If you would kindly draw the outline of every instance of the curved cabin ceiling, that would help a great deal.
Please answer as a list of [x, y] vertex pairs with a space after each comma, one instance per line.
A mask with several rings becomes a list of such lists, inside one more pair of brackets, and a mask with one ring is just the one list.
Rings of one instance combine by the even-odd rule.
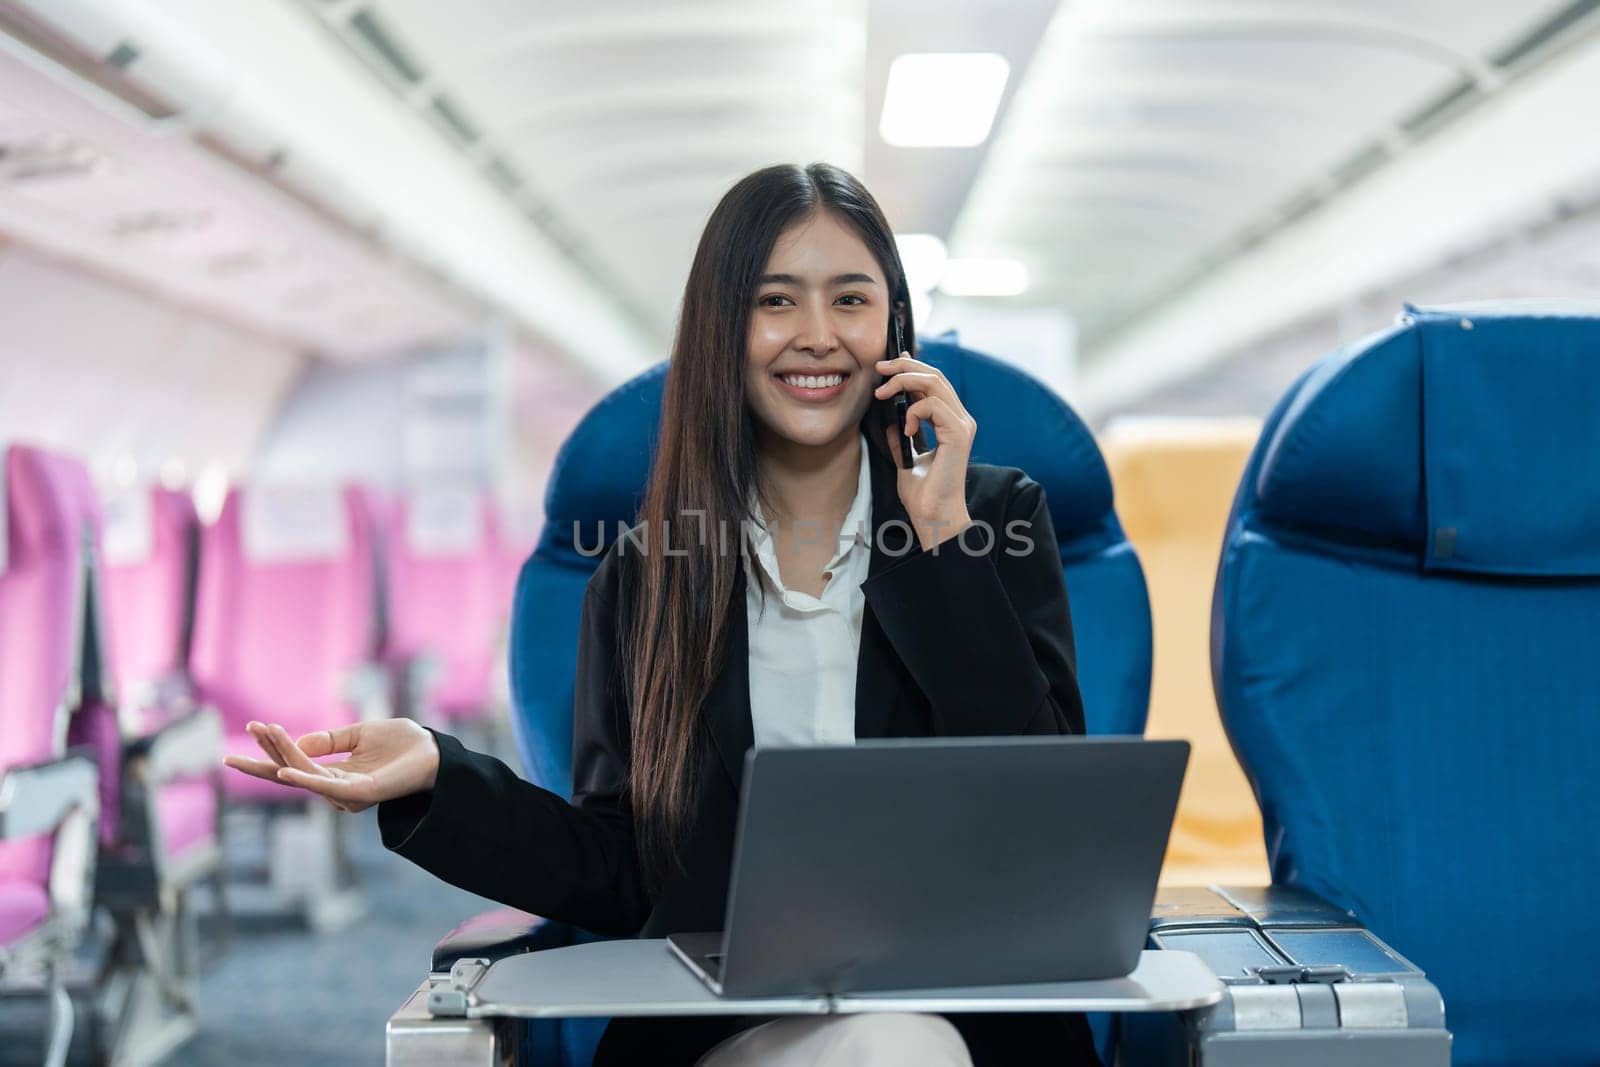
[[958, 220], [951, 249], [1015, 255], [1029, 263], [1034, 281], [1026, 300], [1072, 308], [1088, 347], [1168, 295], [1402, 153], [1451, 110], [1497, 90], [1530, 35], [1569, 5], [1560, 0], [1513, 4], [1464, 4], [1451, 0], [1383, 0], [1236, 2], [1229, 0], [1084, 0], [1062, 5]]
[[[408, 0], [332, 5], [305, 0], [336, 32], [386, 64], [407, 94], [445, 102], [474, 134], [477, 148], [507, 162], [565, 229], [661, 323], [670, 323], [695, 238], [714, 199], [737, 177], [769, 161], [827, 159], [864, 174], [901, 230], [940, 232], [956, 256], [1012, 256], [1026, 263], [1032, 283], [1015, 304], [1064, 308], [1077, 318], [1087, 348], [1205, 271], [1355, 183], [1467, 105], [1498, 90], [1507, 74], [1587, 13], [1564, 0], [1466, 5], [1451, 0], [1219, 2], [1215, 0], [1116, 0], [980, 5], [844, 0], [799, 5], [715, 0], [667, 5], [638, 0], [592, 6], [488, 0], [458, 6]], [[962, 50], [993, 49], [1011, 60], [1012, 82], [990, 141], [971, 150], [888, 148], [876, 133], [885, 69], [897, 53], [935, 50], [959, 39]], [[963, 172], [951, 190], [928, 172]]]
[[[804, 5], [767, 0], [619, 0], [587, 5], [501, 0], [446, 4], [423, 0], [0, 0], [0, 8], [76, 33], [100, 64], [157, 87], [195, 90], [177, 119], [146, 128], [146, 144], [122, 152], [149, 177], [130, 191], [116, 247], [171, 247], [210, 274], [191, 279], [251, 322], [266, 314], [321, 353], [366, 355], [438, 338], [504, 312], [602, 384], [619, 380], [665, 353], [695, 242], [714, 202], [736, 178], [773, 161], [831, 160], [864, 176], [901, 232], [941, 236], [953, 257], [1017, 259], [1028, 279], [1019, 296], [934, 298], [941, 322], [1049, 311], [1076, 325], [1085, 404], [1120, 402], [1191, 366], [1171, 354], [1174, 343], [1216, 355], [1249, 331], [1202, 339], [1190, 325], [1236, 306], [1237, 294], [1190, 299], [1223, 272], [1281, 246], [1308, 221], [1340, 215], [1382, 177], [1411, 169], [1444, 134], [1482, 124], [1547, 59], [1592, 51], [1600, 0], [1535, 0], [1521, 4], [1435, 0], [1007, 0], [822, 0]], [[898, 55], [941, 51], [994, 52], [1009, 68], [989, 139], [971, 148], [893, 148], [878, 133], [888, 69]], [[175, 173], [172, 131], [211, 129], [271, 180], [322, 198], [324, 240], [292, 239], [299, 221], [258, 173], [257, 208], [233, 208], [209, 237], [166, 202], [207, 165], [187, 159]], [[347, 291], [289, 282], [287, 244], [303, 249], [296, 263], [362, 279]], [[1295, 314], [1349, 298], [1345, 282], [1302, 294]], [[1433, 236], [1408, 269], [1432, 266], [1456, 251]], [[1531, 182], [1507, 213], [1550, 202]], [[1558, 170], [1562, 162], [1533, 151], [1526, 168]], [[231, 77], [251, 95], [221, 91]]]

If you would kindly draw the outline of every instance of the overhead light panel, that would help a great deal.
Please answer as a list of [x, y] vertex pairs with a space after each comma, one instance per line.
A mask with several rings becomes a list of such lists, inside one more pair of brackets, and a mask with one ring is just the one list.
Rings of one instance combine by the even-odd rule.
[[897, 248], [906, 276], [907, 285], [911, 292], [929, 292], [938, 285], [947, 260], [947, 251], [944, 241], [934, 234], [897, 234], [895, 238]]
[[1025, 265], [1015, 259], [997, 258], [953, 258], [946, 263], [939, 287], [942, 292], [955, 296], [1014, 296], [1023, 292], [1028, 288], [1029, 278]]
[[996, 53], [908, 53], [898, 56], [891, 62], [879, 131], [885, 142], [896, 147], [971, 147], [982, 143], [989, 134], [1009, 72], [1008, 60]]

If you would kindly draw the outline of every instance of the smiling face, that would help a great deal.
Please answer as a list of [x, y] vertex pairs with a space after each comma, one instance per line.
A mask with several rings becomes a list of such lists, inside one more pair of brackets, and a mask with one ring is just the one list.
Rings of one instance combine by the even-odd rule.
[[763, 440], [777, 439], [799, 445], [822, 446], [856, 432], [881, 378], [873, 366], [886, 355], [890, 307], [883, 269], [856, 231], [824, 209], [786, 229], [776, 242], [757, 285], [749, 322], [746, 352], [746, 399]]

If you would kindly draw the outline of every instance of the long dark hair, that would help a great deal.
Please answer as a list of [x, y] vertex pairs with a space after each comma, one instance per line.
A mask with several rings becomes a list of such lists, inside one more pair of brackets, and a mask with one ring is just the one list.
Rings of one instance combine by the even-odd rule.
[[[724, 663], [740, 561], [738, 551], [720, 551], [722, 529], [737, 548], [750, 494], [757, 490], [757, 437], [754, 419], [745, 402], [745, 363], [749, 321], [759, 277], [780, 234], [820, 210], [828, 210], [860, 236], [884, 271], [891, 316], [900, 313], [906, 347], [915, 352], [909, 293], [890, 227], [879, 206], [859, 180], [833, 165], [772, 165], [743, 178], [723, 196], [707, 222], [690, 268], [667, 375], [654, 465], [641, 510], [647, 551], [638, 552], [637, 587], [625, 600], [631, 608], [623, 629], [622, 662], [629, 665], [632, 706], [630, 789], [641, 865], [649, 884], [657, 889], [674, 871], [699, 777], [704, 730], [699, 711]], [[862, 423], [869, 445], [887, 457], [880, 402], [872, 402]], [[670, 529], [673, 557], [664, 551]]]

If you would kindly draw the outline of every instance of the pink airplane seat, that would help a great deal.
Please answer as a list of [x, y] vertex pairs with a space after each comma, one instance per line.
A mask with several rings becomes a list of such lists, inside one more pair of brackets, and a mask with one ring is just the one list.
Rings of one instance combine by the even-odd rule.
[[216, 818], [220, 770], [220, 728], [214, 711], [185, 708], [157, 723], [130, 721], [119, 714], [118, 635], [109, 624], [114, 618], [137, 628], [161, 618], [182, 618], [184, 596], [173, 606], [133, 604], [123, 614], [104, 560], [102, 505], [85, 467], [75, 460], [56, 457], [50, 491], [81, 533], [68, 564], [79, 578], [69, 603], [74, 672], [67, 706], [72, 713], [67, 740], [90, 751], [99, 771], [101, 830], [94, 888], [94, 904], [111, 917], [111, 937], [97, 989], [126, 989], [127, 995], [116, 999], [104, 1033], [110, 1037], [105, 1059], [113, 1063], [140, 1061], [155, 1048], [172, 1049], [198, 1031], [192, 960], [179, 948], [189, 886], [200, 877], [219, 874], [221, 857]]
[[[76, 464], [31, 446], [13, 445], [4, 453], [4, 546], [0, 550], [0, 735], [0, 771], [59, 759], [65, 751], [70, 709], [77, 703], [76, 675], [83, 596], [82, 542], [84, 525], [89, 519], [72, 487]], [[50, 863], [50, 840], [43, 837], [20, 841], [0, 841], [0, 885], [19, 880], [45, 886]]]
[[[280, 723], [294, 736], [356, 722], [359, 714], [349, 686], [369, 663], [374, 650], [375, 556], [367, 499], [357, 487], [257, 487], [232, 489], [218, 520], [202, 532], [190, 668], [198, 699], [221, 712], [226, 752], [258, 758], [261, 751], [244, 727], [252, 720]], [[235, 798], [282, 803], [303, 801], [305, 793], [241, 773], [224, 776], [226, 794]]]
[[187, 644], [192, 618], [194, 572], [200, 524], [190, 494], [158, 486], [140, 486], [104, 496], [103, 579], [106, 595], [101, 615], [112, 636], [108, 653], [122, 700], [124, 730], [143, 732], [193, 703], [187, 679]]
[[[155, 486], [105, 495], [99, 621], [105, 630], [102, 643], [117, 693], [122, 740], [129, 743], [196, 710], [187, 672], [187, 649], [193, 611], [193, 591], [199, 524], [190, 494]], [[190, 773], [178, 773], [157, 786], [155, 804], [163, 868], [186, 879], [214, 871], [219, 863], [219, 751], [207, 762], [190, 757]]]
[[44, 970], [50, 1002], [50, 1023], [46, 1062], [62, 1062], [72, 1038], [74, 1012], [62, 978], [63, 969], [88, 927], [95, 850], [92, 843], [99, 804], [96, 767], [82, 755], [65, 755], [70, 711], [79, 701], [78, 677], [86, 581], [84, 539], [90, 515], [74, 483], [82, 471], [72, 462], [32, 447], [14, 445], [0, 452], [0, 696], [0, 980]]
[[[114, 579], [103, 560], [100, 500], [85, 467], [75, 459], [15, 447], [18, 489], [37, 489], [37, 501], [23, 503], [20, 520], [31, 513], [53, 517], [50, 537], [36, 541], [32, 568], [23, 568], [7, 577], [46, 579], [25, 602], [37, 642], [50, 641], [42, 659], [53, 674], [51, 706], [62, 709], [51, 728], [92, 753], [99, 770], [101, 843], [109, 850], [102, 860], [102, 876], [122, 862], [164, 868], [172, 855], [165, 832], [157, 836], [135, 816], [125, 826], [122, 814], [124, 761], [136, 747], [155, 765], [140, 775], [157, 788], [159, 809], [183, 835], [186, 848], [200, 840], [189, 828], [209, 822], [208, 840], [215, 845], [216, 799], [203, 800], [199, 794], [214, 787], [220, 756], [204, 722], [176, 722], [171, 716], [159, 731], [121, 721], [116, 710], [121, 683], [118, 649], [122, 631], [135, 634], [134, 647], [156, 644], [144, 631], [165, 620], [178, 632], [163, 643], [171, 649], [180, 642], [186, 597], [180, 587], [174, 596], [118, 598], [117, 593], [164, 589], [153, 583], [125, 587]], [[5, 663], [6, 693], [12, 692], [13, 678], [28, 680], [28, 664]], [[3, 655], [27, 654], [29, 642], [5, 640]], [[4, 737], [29, 736], [30, 730], [5, 730]], [[175, 767], [189, 770], [181, 777], [170, 772]], [[121, 619], [120, 629], [112, 629], [112, 619]], [[148, 856], [155, 844], [161, 856]]]
[[437, 487], [411, 491], [398, 500], [390, 515], [386, 554], [389, 660], [408, 667], [426, 656], [430, 671], [418, 698], [426, 708], [422, 717], [438, 717], [448, 723], [483, 719], [490, 707], [496, 645], [510, 604], [510, 591], [505, 585], [492, 504], [487, 495], [473, 488]]

